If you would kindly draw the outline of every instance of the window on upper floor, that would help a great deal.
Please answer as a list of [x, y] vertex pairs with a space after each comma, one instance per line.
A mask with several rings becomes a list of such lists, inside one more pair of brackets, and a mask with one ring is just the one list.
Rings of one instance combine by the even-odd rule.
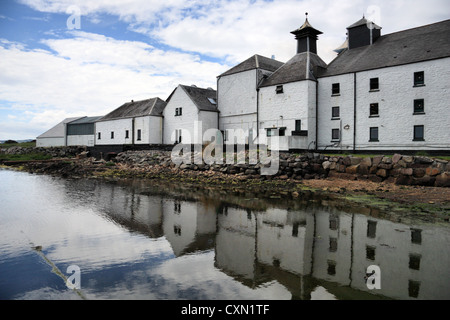
[[421, 71], [419, 72], [415, 72], [414, 75], [414, 86], [423, 86], [425, 85], [424, 72], [425, 71]]
[[340, 83], [336, 83], [332, 84], [332, 95], [339, 95], [340, 93]]
[[371, 78], [370, 81], [370, 91], [379, 91], [379, 78]]
[[415, 100], [414, 101], [414, 114], [424, 114], [424, 99], [417, 99]]
[[379, 104], [377, 103], [373, 103], [371, 104], [370, 105], [370, 115], [368, 116], [373, 117], [378, 117], [379, 115]]
[[414, 127], [414, 132], [413, 141], [424, 141], [424, 126], [422, 125], [417, 125], [415, 126]]
[[98, 140], [101, 140], [101, 132], [98, 132]]
[[283, 85], [278, 85], [276, 88], [276, 93], [279, 94], [283, 93], [284, 91]]
[[340, 118], [340, 107], [338, 106], [334, 107], [332, 107], [332, 120], [335, 120]]
[[114, 132], [112, 130], [111, 135], [111, 139], [114, 139]]

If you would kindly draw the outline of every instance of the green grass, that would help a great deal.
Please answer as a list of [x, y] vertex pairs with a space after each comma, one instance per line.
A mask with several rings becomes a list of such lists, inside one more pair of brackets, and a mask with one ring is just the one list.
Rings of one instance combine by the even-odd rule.
[[16, 143], [0, 144], [0, 148], [8, 148], [16, 146], [23, 147], [34, 147], [36, 146], [36, 142], [34, 141], [30, 142]]
[[0, 161], [20, 161], [39, 160], [47, 160], [52, 158], [52, 156], [47, 154], [41, 153], [32, 153], [28, 154], [14, 155], [4, 154], [0, 154]]

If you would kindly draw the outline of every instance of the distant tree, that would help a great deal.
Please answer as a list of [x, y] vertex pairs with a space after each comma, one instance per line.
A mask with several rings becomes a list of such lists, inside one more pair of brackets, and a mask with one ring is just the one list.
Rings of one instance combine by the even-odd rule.
[[19, 142], [12, 140], [7, 140], [3, 143], [6, 144], [16, 144]]

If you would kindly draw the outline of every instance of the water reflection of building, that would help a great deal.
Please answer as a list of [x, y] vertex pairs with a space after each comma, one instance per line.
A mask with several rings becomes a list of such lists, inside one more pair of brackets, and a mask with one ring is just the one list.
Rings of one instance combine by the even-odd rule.
[[[450, 266], [450, 251], [445, 249], [450, 240], [450, 230], [444, 227], [428, 226], [411, 226], [360, 214], [348, 213], [329, 207], [312, 206], [294, 210], [270, 208], [264, 211], [253, 211], [236, 207], [211, 205], [196, 201], [189, 201], [142, 192], [137, 188], [132, 190], [116, 185], [99, 184], [95, 189], [97, 204], [103, 208], [108, 218], [132, 230], [153, 238], [166, 237], [176, 257], [193, 252], [215, 249], [215, 266], [223, 272], [251, 288], [277, 281], [290, 291], [293, 298], [308, 299], [320, 292], [326, 297], [349, 298], [370, 298], [385, 297], [399, 299], [450, 299], [450, 278], [448, 270]], [[381, 270], [381, 290], [369, 290], [365, 282], [365, 272], [369, 265], [378, 265]]]
[[[422, 226], [409, 226], [358, 214], [350, 214], [331, 209], [327, 211], [319, 209], [304, 211], [293, 211], [270, 209], [265, 212], [253, 213], [240, 209], [227, 209], [218, 218], [218, 230], [216, 240], [216, 266], [247, 285], [256, 286], [275, 279], [287, 287], [294, 297], [308, 298], [319, 285], [325, 287], [331, 295], [339, 298], [384, 297], [399, 299], [450, 299], [450, 281], [447, 268], [450, 267], [450, 252], [442, 248], [450, 241], [450, 232], [447, 228], [440, 229]], [[366, 270], [369, 265], [378, 265], [381, 270], [381, 290], [368, 290], [365, 280]]]

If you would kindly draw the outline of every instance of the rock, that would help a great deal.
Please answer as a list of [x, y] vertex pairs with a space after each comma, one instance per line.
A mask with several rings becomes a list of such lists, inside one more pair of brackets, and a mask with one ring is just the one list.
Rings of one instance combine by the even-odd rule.
[[418, 178], [412, 178], [411, 185], [430, 186], [434, 186], [436, 179], [435, 177], [431, 177], [426, 175], [425, 176]]
[[414, 157], [414, 159], [415, 164], [416, 163], [425, 164], [431, 164], [435, 161], [434, 160], [427, 157], [422, 156], [418, 156]]
[[382, 178], [386, 178], [388, 175], [387, 170], [385, 169], [378, 169], [376, 173], [376, 175]]
[[351, 174], [356, 174], [358, 169], [359, 165], [352, 165], [348, 167], [347, 167], [345, 171], [346, 173]]
[[405, 163], [412, 163], [414, 160], [415, 159], [411, 156], [403, 156], [402, 159]]
[[448, 173], [441, 173], [440, 175], [436, 176], [435, 185], [437, 187], [450, 187], [450, 174]]
[[330, 169], [331, 166], [331, 162], [329, 161], [324, 161], [322, 164], [323, 169], [326, 170]]
[[[380, 177], [376, 175], [369, 175], [368, 179], [373, 182], [374, 182], [378, 183], [383, 181], [384, 180]], [[385, 169], [381, 169], [379, 170], [383, 170]]]
[[402, 168], [400, 171], [402, 175], [408, 176], [412, 176], [413, 174], [413, 169], [411, 168]]
[[372, 159], [370, 157], [366, 157], [362, 159], [360, 163], [360, 165], [365, 165], [363, 166], [371, 167], [372, 165]]
[[344, 158], [342, 163], [346, 166], [352, 165], [351, 164], [351, 158], [352, 157], [348, 156]]
[[375, 156], [374, 158], [373, 156], [372, 162], [373, 166], [378, 166], [382, 160], [384, 156]]
[[252, 175], [257, 173], [256, 170], [252, 169], [248, 169], [244, 171], [245, 175]]
[[381, 162], [385, 164], [392, 164], [393, 162], [392, 158], [387, 157], [383, 157]]
[[394, 154], [392, 158], [392, 162], [395, 164], [399, 162], [401, 160], [402, 156], [403, 155], [398, 154]]
[[426, 173], [424, 168], [414, 168], [413, 171], [413, 176], [417, 178], [420, 178], [424, 176], [425, 174]]
[[378, 166], [378, 168], [389, 170], [393, 168], [393, 164], [384, 163], [380, 163]]
[[395, 184], [400, 185], [411, 185], [412, 179], [413, 179], [412, 176], [408, 175], [402, 175], [396, 178]]
[[435, 176], [441, 173], [441, 172], [438, 168], [434, 167], [429, 167], [427, 168], [426, 169], [425, 174], [431, 176]]
[[361, 163], [358, 167], [357, 169], [357, 173], [361, 175], [368, 175], [369, 173], [369, 166], [366, 165]]
[[362, 159], [363, 158], [355, 157], [351, 157], [350, 160], [350, 165], [357, 165], [361, 163]]

